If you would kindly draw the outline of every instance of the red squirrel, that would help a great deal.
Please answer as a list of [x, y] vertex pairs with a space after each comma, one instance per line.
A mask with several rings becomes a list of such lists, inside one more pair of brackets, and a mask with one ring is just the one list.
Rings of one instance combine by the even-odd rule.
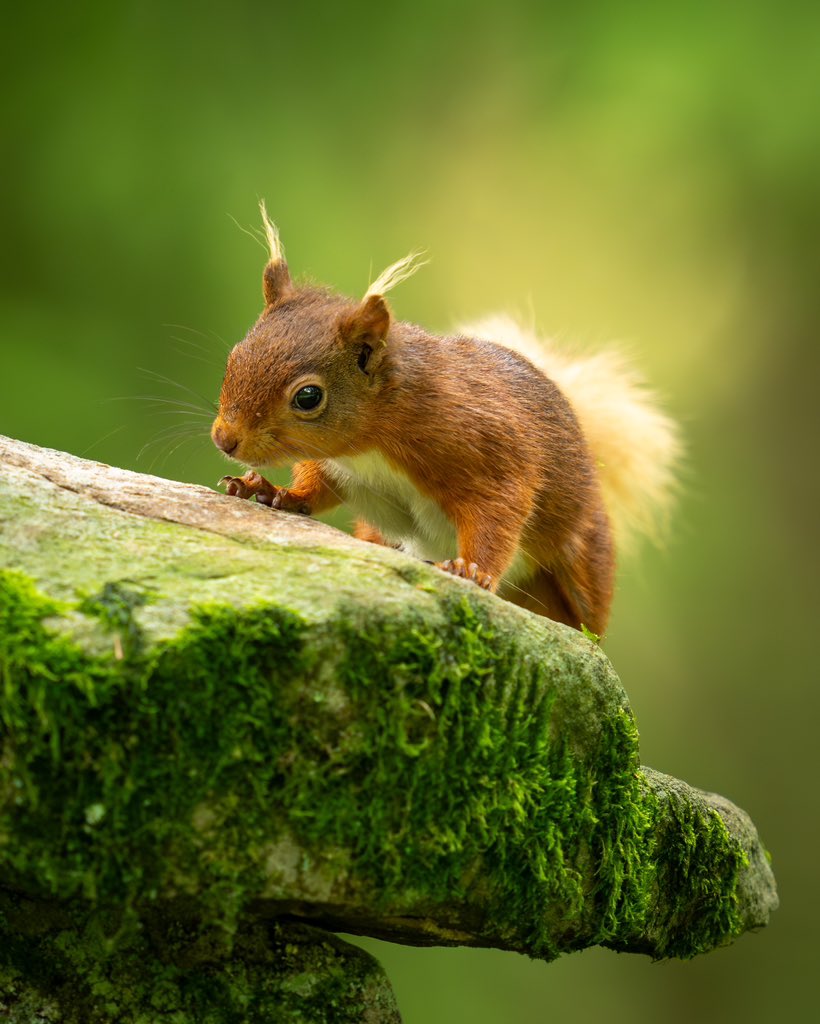
[[418, 268], [412, 255], [386, 269], [359, 302], [291, 279], [278, 232], [260, 204], [270, 255], [263, 273], [264, 312], [229, 355], [211, 439], [224, 454], [252, 468], [294, 463], [290, 487], [275, 487], [255, 471], [222, 480], [230, 494], [301, 514], [319, 513], [345, 502], [358, 517], [354, 533], [360, 538], [401, 548], [533, 611], [575, 627], [603, 634], [611, 607], [615, 561], [612, 518], [645, 528], [668, 499], [678, 445], [676, 430], [622, 363], [609, 353], [574, 361], [558, 356], [507, 319], [443, 338], [393, 317], [384, 295]]

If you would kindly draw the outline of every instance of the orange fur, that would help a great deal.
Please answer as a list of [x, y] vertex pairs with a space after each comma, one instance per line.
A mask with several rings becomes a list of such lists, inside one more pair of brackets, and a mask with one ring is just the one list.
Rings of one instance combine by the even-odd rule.
[[320, 462], [314, 461], [302, 461], [293, 466], [292, 486], [288, 489], [308, 505], [311, 513], [317, 513], [329, 510], [340, 504], [340, 497], [330, 486]]
[[383, 546], [395, 546], [388, 542], [378, 529], [371, 524], [363, 520], [359, 519], [355, 521], [353, 529], [353, 535], [358, 539]]

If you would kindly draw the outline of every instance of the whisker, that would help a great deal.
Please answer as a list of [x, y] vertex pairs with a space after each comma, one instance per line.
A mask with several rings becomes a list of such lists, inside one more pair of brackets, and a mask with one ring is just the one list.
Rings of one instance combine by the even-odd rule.
[[262, 248], [268, 253], [268, 246], [264, 240], [262, 234], [255, 229], [249, 229], [240, 224], [233, 215], [227, 213], [227, 215], [237, 228], [249, 237], [262, 246]]
[[190, 411], [183, 409], [159, 409], [152, 412], [152, 416], [174, 416], [204, 419], [209, 424], [213, 418], [209, 413], [195, 411]]
[[535, 595], [502, 577], [500, 583], [506, 588], [510, 588], [524, 595], [546, 610], [548, 610], [548, 605]]
[[149, 471], [153, 471], [154, 466], [160, 461], [165, 462], [184, 444], [189, 441], [202, 441], [201, 434], [188, 434], [183, 436], [175, 435], [163, 438], [156, 438], [144, 444], [137, 455], [138, 460], [143, 458], [151, 448], [158, 445], [159, 449], [153, 456], [149, 465]]
[[175, 334], [169, 336], [175, 341], [183, 345], [203, 353], [207, 354], [211, 351], [207, 346], [200, 341], [193, 338], [185, 337]]
[[188, 359], [197, 361], [211, 368], [217, 368], [221, 369], [224, 365], [224, 361], [221, 356], [209, 352], [202, 346], [194, 342], [175, 336], [170, 339], [178, 344], [172, 346], [173, 350], [178, 354]]
[[198, 441], [203, 440], [198, 436], [189, 435], [182, 438], [178, 442], [165, 456], [166, 460], [171, 457], [185, 444], [190, 441]]
[[150, 379], [166, 384], [174, 388], [184, 392], [204, 402], [206, 407], [210, 408], [216, 411], [216, 404], [198, 392], [185, 385], [171, 379], [150, 369], [138, 367], [139, 371]]
[[[186, 454], [182, 463], [181, 470], [182, 473], [186, 472], [188, 466], [191, 458], [196, 448], [192, 447], [187, 454]], [[191, 438], [189, 440], [195, 440], [197, 439]]]
[[167, 323], [163, 323], [161, 326], [166, 329], [173, 330], [183, 330], [199, 336], [202, 338], [207, 340], [210, 335], [209, 333], [185, 324]]
[[[216, 341], [225, 351], [229, 351], [232, 345], [215, 332], [210, 330], [206, 332], [187, 325], [168, 323], [160, 325], [165, 329], [174, 330], [187, 331], [200, 337], [205, 341]], [[203, 351], [210, 351], [210, 349], [206, 349], [203, 345]]]
[[204, 431], [194, 425], [186, 424], [174, 424], [158, 431], [149, 439], [145, 443], [140, 451], [140, 455], [145, 450], [155, 445], [171, 442], [176, 439], [182, 437], [199, 437], [204, 439], [205, 435]]
[[185, 434], [193, 436], [206, 436], [206, 432], [198, 424], [184, 423], [179, 424], [172, 424], [160, 429], [153, 435], [154, 439], [160, 439]]
[[[194, 417], [199, 418], [209, 423], [213, 420], [213, 413], [190, 403], [184, 403], [177, 400], [164, 399], [158, 396], [140, 395], [136, 396], [119, 396], [99, 400], [103, 403], [121, 401], [138, 401], [151, 403], [150, 411], [152, 416], [167, 416]], [[166, 405], [170, 408], [160, 408]]]
[[111, 437], [115, 434], [127, 428], [125, 424], [121, 424], [93, 442], [79, 454], [81, 458], [86, 457], [91, 450]]

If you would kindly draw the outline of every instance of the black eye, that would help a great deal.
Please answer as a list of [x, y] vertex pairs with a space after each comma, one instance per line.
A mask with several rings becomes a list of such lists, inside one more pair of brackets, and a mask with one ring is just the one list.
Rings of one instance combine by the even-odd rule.
[[308, 385], [299, 389], [293, 397], [293, 405], [298, 409], [302, 411], [311, 411], [317, 408], [320, 404], [323, 398], [323, 389], [317, 385]]

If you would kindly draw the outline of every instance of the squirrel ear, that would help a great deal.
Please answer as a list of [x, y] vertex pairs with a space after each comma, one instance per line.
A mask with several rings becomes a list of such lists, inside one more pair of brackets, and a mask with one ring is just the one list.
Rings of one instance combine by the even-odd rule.
[[264, 269], [262, 286], [263, 294], [266, 305], [271, 306], [283, 301], [292, 290], [292, 283], [287, 265], [283, 260], [275, 261], [271, 260]]
[[344, 343], [358, 347], [358, 366], [361, 371], [369, 376], [378, 365], [386, 349], [386, 338], [391, 322], [390, 310], [381, 295], [370, 295], [352, 312], [342, 316], [339, 323], [339, 332]]
[[390, 327], [391, 317], [389, 309], [383, 297], [379, 295], [370, 295], [351, 313], [343, 316], [340, 321], [340, 332], [345, 339], [352, 342], [359, 341], [378, 344], [384, 341]]

